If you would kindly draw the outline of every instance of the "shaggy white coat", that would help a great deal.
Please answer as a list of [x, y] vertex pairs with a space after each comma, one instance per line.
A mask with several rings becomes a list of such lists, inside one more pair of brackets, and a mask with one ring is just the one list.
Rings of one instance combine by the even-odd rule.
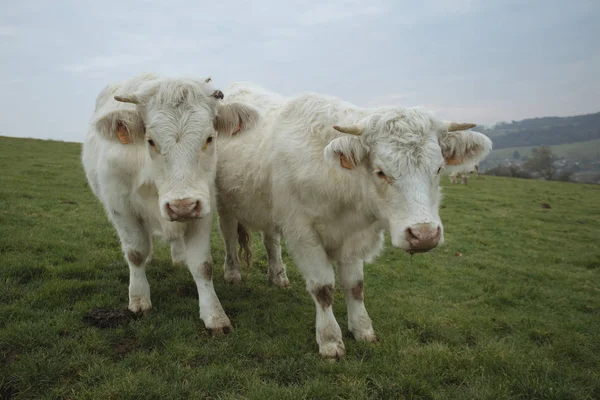
[[[237, 139], [221, 138], [218, 151], [217, 185], [221, 232], [226, 246], [225, 279], [236, 283], [241, 277], [235, 250], [238, 222], [249, 229], [261, 231], [269, 259], [269, 277], [273, 283], [284, 286], [289, 284], [281, 258], [279, 234], [285, 238], [287, 247], [304, 278], [316, 305], [316, 338], [323, 357], [341, 357], [345, 351], [341, 333], [330, 306], [322, 304], [327, 292], [318, 292], [324, 287], [334, 287], [334, 265], [344, 290], [348, 311], [348, 328], [358, 340], [373, 341], [376, 337], [362, 298], [364, 261], [371, 261], [383, 249], [383, 231], [389, 231], [393, 246], [407, 250], [411, 247], [406, 238], [406, 229], [416, 224], [430, 224], [441, 228], [439, 245], [443, 243], [443, 229], [438, 213], [441, 196], [439, 186], [440, 174], [446, 167], [446, 160], [462, 159], [462, 165], [447, 167], [448, 171], [471, 168], [491, 151], [491, 141], [484, 135], [471, 131], [448, 132], [448, 125], [422, 109], [394, 107], [365, 109], [336, 98], [310, 93], [287, 99], [251, 83], [236, 83], [225, 91], [225, 101], [240, 101], [254, 105], [265, 117], [256, 128]], [[360, 136], [342, 133], [334, 129], [336, 125], [363, 131]], [[342, 155], [352, 162], [352, 169], [343, 168], [340, 159]]]
[[[118, 232], [124, 255], [130, 269], [129, 309], [134, 312], [148, 312], [151, 308], [150, 289], [144, 268], [152, 257], [152, 235], [157, 234], [170, 243], [173, 262], [186, 263], [198, 287], [200, 316], [207, 328], [218, 331], [228, 331], [231, 325], [214, 290], [210, 254], [210, 238], [216, 202], [214, 184], [217, 156], [215, 127], [223, 134], [229, 134], [240, 125], [241, 129], [238, 135], [253, 127], [259, 119], [258, 111], [252, 107], [237, 103], [221, 104], [207, 80], [163, 78], [149, 73], [107, 86], [99, 95], [88, 132], [83, 144], [82, 162], [90, 187], [103, 205], [108, 217]], [[200, 202], [200, 219], [172, 223], [164, 208], [168, 202], [190, 198]], [[124, 144], [117, 139], [117, 129], [121, 124], [126, 127], [130, 143]]]

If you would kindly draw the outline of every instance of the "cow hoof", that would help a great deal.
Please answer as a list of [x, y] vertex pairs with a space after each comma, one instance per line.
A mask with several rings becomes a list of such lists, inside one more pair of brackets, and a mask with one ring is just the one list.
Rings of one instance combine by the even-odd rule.
[[207, 331], [211, 337], [215, 337], [227, 335], [233, 331], [232, 325], [228, 325], [226, 326], [215, 328], [210, 328], [206, 327]]
[[351, 332], [353, 336], [356, 341], [369, 342], [379, 342], [379, 340], [376, 335], [373, 329], [368, 329], [370, 330], [360, 331], [351, 331]]
[[281, 274], [270, 278], [270, 282], [274, 285], [284, 288], [289, 288], [290, 284], [289, 280], [285, 274]]
[[341, 342], [332, 342], [325, 344], [321, 345], [319, 351], [320, 355], [327, 361], [336, 361], [344, 356], [345, 352], [344, 344]]
[[226, 270], [224, 274], [224, 280], [229, 284], [237, 284], [241, 283], [242, 279], [240, 271], [237, 270], [229, 271]]
[[147, 315], [150, 311], [152, 309], [152, 305], [149, 299], [137, 299], [130, 301], [128, 308], [128, 309], [134, 313], [139, 314]]

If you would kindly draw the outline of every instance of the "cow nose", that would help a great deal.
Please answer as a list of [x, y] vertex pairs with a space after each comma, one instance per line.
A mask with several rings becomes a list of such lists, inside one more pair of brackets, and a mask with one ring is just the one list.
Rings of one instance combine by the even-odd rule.
[[201, 209], [200, 201], [189, 198], [184, 199], [173, 200], [166, 203], [165, 207], [167, 214], [172, 221], [176, 221], [182, 219], [188, 219], [199, 218]]
[[406, 239], [409, 243], [410, 247], [409, 251], [414, 252], [426, 252], [436, 247], [439, 241], [441, 234], [441, 230], [439, 226], [432, 224], [423, 223], [421, 224], [416, 224], [407, 228], [405, 232]]

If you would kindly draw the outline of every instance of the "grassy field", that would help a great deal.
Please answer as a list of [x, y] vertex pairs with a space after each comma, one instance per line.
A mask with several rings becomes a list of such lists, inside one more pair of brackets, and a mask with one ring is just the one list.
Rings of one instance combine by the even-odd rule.
[[[376, 344], [359, 343], [346, 336], [346, 358], [334, 364], [320, 360], [314, 336], [314, 306], [293, 263], [286, 258], [292, 289], [284, 290], [266, 283], [266, 255], [255, 239], [255, 264], [245, 273], [242, 285], [225, 285], [221, 273], [215, 274], [216, 291], [235, 328], [229, 336], [210, 338], [199, 319], [196, 288], [187, 270], [171, 265], [168, 247], [158, 244], [148, 272], [154, 308], [150, 314], [115, 329], [99, 329], [84, 322], [85, 313], [95, 308], [122, 309], [127, 306], [128, 270], [116, 234], [87, 186], [79, 161], [80, 145], [0, 137], [0, 398], [137, 399], [226, 398], [278, 399], [309, 398], [514, 399], [598, 399], [600, 390], [600, 186], [499, 178], [483, 176], [469, 180], [469, 185], [449, 185], [444, 178], [445, 196], [441, 212], [446, 232], [446, 245], [430, 253], [411, 257], [388, 246], [380, 258], [365, 269], [365, 299], [380, 341]], [[345, 334], [346, 312], [342, 292], [336, 291], [334, 310]], [[223, 245], [216, 229], [213, 233], [213, 261], [222, 266]]]
[[[576, 160], [580, 160], [585, 158], [592, 159], [600, 154], [600, 139], [596, 139], [588, 141], [571, 143], [559, 145], [550, 146], [554, 154], [559, 157], [566, 157]], [[530, 156], [532, 149], [540, 146], [530, 146], [526, 147], [519, 147], [505, 148], [492, 151], [488, 158], [491, 161], [508, 159], [512, 158], [513, 154], [516, 149], [519, 152], [521, 157], [526, 156]]]

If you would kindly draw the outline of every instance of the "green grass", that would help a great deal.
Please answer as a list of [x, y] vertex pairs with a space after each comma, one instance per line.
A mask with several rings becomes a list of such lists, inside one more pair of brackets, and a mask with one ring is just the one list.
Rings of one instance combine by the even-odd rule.
[[[94, 308], [123, 308], [127, 306], [128, 269], [121, 255], [118, 238], [86, 183], [79, 162], [80, 145], [0, 137], [0, 378], [0, 398], [67, 398], [71, 399], [280, 398], [561, 399], [600, 399], [600, 186], [489, 177], [473, 178], [468, 185], [449, 185], [444, 178], [445, 196], [441, 212], [446, 232], [446, 245], [430, 253], [410, 257], [387, 244], [383, 255], [365, 269], [365, 301], [381, 343], [361, 344], [345, 336], [346, 358], [334, 364], [320, 360], [314, 336], [314, 306], [293, 263], [286, 258], [292, 288], [288, 291], [267, 284], [265, 253], [255, 240], [256, 261], [240, 286], [225, 285], [221, 273], [215, 274], [216, 291], [236, 330], [226, 337], [210, 338], [199, 319], [196, 288], [187, 270], [171, 265], [168, 247], [157, 243], [155, 258], [148, 270], [154, 308], [151, 313], [120, 328], [101, 330], [83, 323], [84, 314]], [[334, 304], [335, 314], [346, 335], [346, 311], [342, 294], [337, 291]], [[213, 231], [213, 258], [216, 265], [223, 265], [222, 239]], [[542, 209], [541, 203], [549, 203], [552, 209]]]
[[[550, 146], [554, 154], [559, 157], [566, 157], [575, 160], [579, 160], [587, 158], [592, 159], [600, 154], [600, 139], [596, 139], [594, 140], [557, 145]], [[515, 150], [519, 152], [521, 157], [526, 156], [531, 156], [532, 149], [540, 146], [529, 146], [527, 147], [519, 147], [505, 148], [492, 151], [486, 160], [490, 161], [503, 160], [512, 157]]]

